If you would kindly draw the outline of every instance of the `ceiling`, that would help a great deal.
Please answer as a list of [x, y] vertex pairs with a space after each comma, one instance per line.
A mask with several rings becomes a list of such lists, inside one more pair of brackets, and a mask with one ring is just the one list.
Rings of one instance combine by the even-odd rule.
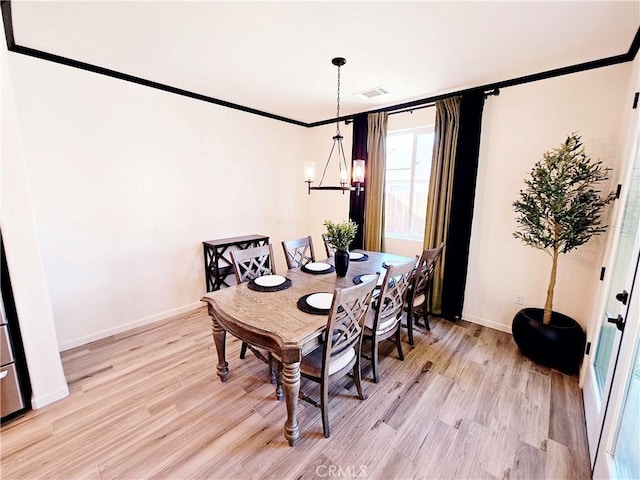
[[[341, 115], [348, 115], [627, 53], [640, 24], [640, 1], [431, 2], [303, 1], [278, 2], [216, 1], [178, 2], [156, 1], [122, 2], [107, 1], [38, 2], [12, 1], [13, 34], [18, 45], [73, 59], [301, 122], [310, 123], [336, 118], [337, 68], [331, 64], [332, 57], [343, 56], [348, 61], [341, 71]], [[353, 94], [379, 86], [390, 93], [371, 99], [360, 99]]]

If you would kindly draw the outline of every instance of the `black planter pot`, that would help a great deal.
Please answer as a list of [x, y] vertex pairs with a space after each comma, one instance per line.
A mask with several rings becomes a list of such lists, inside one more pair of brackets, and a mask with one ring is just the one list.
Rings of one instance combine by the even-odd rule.
[[334, 258], [336, 274], [339, 277], [345, 277], [347, 273], [350, 258], [349, 256], [349, 252], [345, 250], [341, 250], [337, 249], [335, 253]]
[[577, 373], [583, 357], [586, 340], [586, 336], [581, 326], [572, 318], [553, 311], [550, 324], [544, 325], [543, 320], [544, 310], [539, 308], [526, 308], [519, 311], [515, 316], [512, 323], [512, 331], [515, 342], [524, 355], [539, 364], [557, 369], [567, 374]]

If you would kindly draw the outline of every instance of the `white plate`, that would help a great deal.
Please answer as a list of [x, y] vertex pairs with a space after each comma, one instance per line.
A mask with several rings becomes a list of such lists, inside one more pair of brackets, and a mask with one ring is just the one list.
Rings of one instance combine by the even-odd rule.
[[364, 257], [364, 254], [356, 252], [350, 252], [349, 257], [350, 255], [350, 259], [355, 260], [356, 260], [360, 259]]
[[307, 270], [314, 271], [323, 271], [327, 270], [331, 268], [331, 265], [326, 263], [320, 262], [311, 262], [307, 264], [306, 263], [305, 267]]
[[[376, 275], [372, 274], [368, 274], [364, 275], [359, 276], [362, 284], [363, 283], [375, 278]], [[382, 284], [385, 276], [381, 275], [378, 277], [377, 286], [383, 285]]]
[[332, 293], [326, 293], [316, 293], [311, 295], [307, 297], [306, 302], [311, 306], [318, 309], [322, 309], [327, 310], [331, 308], [331, 306], [333, 295]]
[[257, 277], [254, 281], [254, 283], [260, 286], [265, 287], [272, 287], [277, 286], [282, 284], [286, 281], [285, 277], [278, 275], [264, 275], [266, 276]]

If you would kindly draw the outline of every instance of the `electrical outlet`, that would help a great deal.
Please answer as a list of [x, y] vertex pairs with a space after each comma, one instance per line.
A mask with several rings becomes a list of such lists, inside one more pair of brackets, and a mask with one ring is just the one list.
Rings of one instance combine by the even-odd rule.
[[523, 305], [524, 303], [524, 294], [518, 293], [515, 297], [515, 303], [519, 305]]
[[157, 227], [153, 227], [155, 228], [152, 228], [152, 236], [154, 237], [158, 237], [159, 235], [159, 229]]

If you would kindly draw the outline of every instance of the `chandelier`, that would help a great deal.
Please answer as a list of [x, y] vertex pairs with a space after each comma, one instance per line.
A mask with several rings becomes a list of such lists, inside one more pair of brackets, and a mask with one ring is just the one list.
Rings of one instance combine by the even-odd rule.
[[[317, 186], [311, 186], [315, 181], [315, 161], [309, 161], [305, 162], [305, 181], [308, 186], [308, 192], [310, 195], [311, 190], [334, 190], [349, 191], [356, 191], [358, 196], [364, 189], [362, 183], [364, 182], [365, 164], [364, 160], [354, 160], [351, 173], [353, 177], [349, 183], [349, 171], [347, 164], [342, 142], [343, 138], [340, 132], [340, 68], [346, 63], [346, 59], [341, 57], [332, 58], [332, 64], [336, 66], [338, 70], [337, 77], [337, 98], [336, 121], [336, 134], [333, 138], [333, 143], [328, 158], [324, 167], [321, 179]], [[339, 167], [339, 185], [323, 185], [328, 166], [334, 156], [334, 151]]]

